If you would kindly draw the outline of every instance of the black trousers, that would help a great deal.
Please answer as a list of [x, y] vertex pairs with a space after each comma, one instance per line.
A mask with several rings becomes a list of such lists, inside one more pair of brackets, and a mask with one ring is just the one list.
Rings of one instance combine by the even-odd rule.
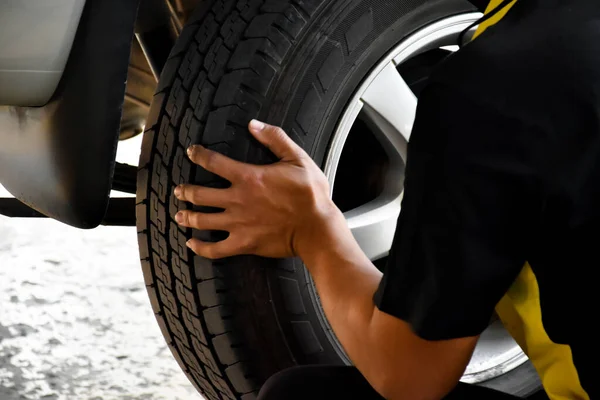
[[[301, 366], [282, 371], [269, 379], [262, 388], [257, 400], [349, 400], [353, 399], [362, 400], [379, 400], [383, 399], [369, 384], [359, 371], [355, 367], [333, 366]], [[446, 399], [451, 400], [513, 400], [518, 398], [494, 390], [460, 383]]]

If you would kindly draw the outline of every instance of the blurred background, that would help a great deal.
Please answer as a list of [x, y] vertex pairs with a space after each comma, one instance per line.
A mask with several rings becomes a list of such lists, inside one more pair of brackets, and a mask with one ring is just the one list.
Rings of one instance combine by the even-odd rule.
[[[165, 343], [150, 307], [140, 268], [135, 228], [103, 227], [88, 231], [79, 230], [48, 219], [11, 219], [0, 216], [0, 400], [62, 400], [155, 399], [176, 400], [201, 399], [178, 366]], [[118, 161], [137, 165], [142, 135], [120, 143]], [[0, 197], [10, 196], [0, 185]]]

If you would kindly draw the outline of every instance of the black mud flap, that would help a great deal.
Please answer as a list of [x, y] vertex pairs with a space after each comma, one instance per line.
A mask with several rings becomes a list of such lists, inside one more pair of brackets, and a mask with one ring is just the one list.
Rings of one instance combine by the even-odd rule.
[[116, 150], [132, 39], [139, 0], [87, 0], [69, 59], [60, 84], [52, 99], [46, 106], [33, 108], [0, 106], [0, 183], [19, 200], [42, 214], [79, 228], [94, 228], [102, 222], [107, 210], [115, 165]]

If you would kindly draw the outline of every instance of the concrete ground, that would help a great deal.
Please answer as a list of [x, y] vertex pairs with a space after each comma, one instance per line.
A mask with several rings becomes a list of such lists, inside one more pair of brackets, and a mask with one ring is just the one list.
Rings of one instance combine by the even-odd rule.
[[0, 216], [0, 399], [4, 400], [165, 399], [199, 399], [167, 348], [153, 316], [144, 286], [138, 258], [135, 228], [100, 228], [90, 231], [81, 231], [50, 220], [11, 220]]
[[[29, 220], [0, 217], [0, 400], [109, 400], [113, 399], [174, 400], [196, 400], [201, 399], [182, 372], [166, 346], [152, 312], [144, 286], [139, 261], [135, 228], [102, 227], [89, 231], [78, 230], [51, 220]], [[125, 142], [120, 151], [121, 161], [136, 163], [140, 138]], [[0, 197], [7, 195], [0, 186]]]

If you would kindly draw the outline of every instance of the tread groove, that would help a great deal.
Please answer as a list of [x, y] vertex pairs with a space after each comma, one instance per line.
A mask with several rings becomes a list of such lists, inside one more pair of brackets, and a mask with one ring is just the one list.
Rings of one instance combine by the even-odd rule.
[[[200, 283], [215, 282], [211, 285], [215, 298], [227, 296], [232, 292], [230, 288], [222, 286], [224, 281], [216, 276], [211, 279], [199, 279], [187, 260], [192, 256], [180, 242], [190, 236], [192, 230], [179, 228], [173, 221], [174, 212], [185, 206], [172, 199], [172, 188], [183, 180], [195, 181], [195, 168], [184, 171], [178, 163], [178, 169], [172, 169], [177, 157], [194, 139], [195, 131], [185, 133], [180, 126], [184, 123], [190, 131], [188, 109], [193, 111], [207, 83], [213, 84], [212, 97], [228, 69], [227, 65], [234, 53], [236, 43], [244, 40], [244, 32], [258, 15], [273, 14], [282, 18], [288, 23], [292, 22], [284, 12], [267, 13], [259, 11], [262, 0], [213, 0], [205, 7], [204, 16], [192, 17], [193, 23], [186, 26], [184, 32], [191, 45], [186, 49], [179, 47], [168, 61], [168, 68], [158, 87], [158, 92], [164, 95], [154, 97], [162, 103], [161, 111], [154, 107], [155, 121], [145, 133], [150, 140], [145, 139], [142, 151], [145, 162], [141, 164], [142, 177], [148, 180], [138, 184], [138, 205], [143, 208], [141, 214], [151, 221], [147, 228], [139, 231], [140, 243], [145, 242], [153, 256], [141, 257], [150, 266], [150, 282], [157, 283], [148, 286], [148, 290], [155, 292], [155, 314], [174, 356], [195, 386], [210, 398], [233, 398], [233, 388], [239, 395], [254, 393], [256, 388], [243, 360], [232, 362], [231, 356], [239, 351], [243, 353], [248, 345], [240, 342], [228, 342], [228, 364], [221, 364], [213, 340], [216, 336], [208, 333], [207, 321], [194, 316], [196, 311], [201, 314], [209, 308], [201, 305], [198, 292], [191, 292], [182, 279], [191, 280], [192, 287]], [[270, 36], [261, 38], [268, 46], [259, 49], [253, 54], [277, 74], [281, 69], [281, 60], [284, 55], [279, 53], [280, 46]], [[209, 116], [228, 107], [230, 112], [249, 112], [237, 103], [217, 107], [211, 106], [207, 111], [198, 115], [200, 127], [206, 126]], [[280, 35], [277, 40], [285, 40], [284, 48], [288, 48], [296, 39], [283, 27], [272, 22], [271, 28]], [[239, 88], [259, 104], [264, 102], [265, 96], [244, 82]], [[229, 118], [223, 126], [232, 129], [246, 129], [246, 125]], [[233, 150], [227, 139], [213, 143], [208, 147]], [[297, 4], [293, 4], [293, 11], [302, 16], [304, 26], [310, 16]], [[235, 319], [233, 313], [220, 316], [224, 324], [233, 323]], [[202, 82], [190, 82], [194, 73], [205, 74]], [[217, 29], [219, 25], [201, 24], [205, 20], [229, 25], [225, 28]], [[190, 345], [198, 340], [208, 340], [208, 347]], [[234, 332], [227, 327], [220, 335], [232, 336]], [[205, 349], [211, 353], [212, 365], [207, 363]], [[259, 79], [261, 75], [252, 67], [246, 68]], [[152, 150], [161, 147], [160, 156]], [[182, 323], [179, 318], [184, 315], [189, 317]], [[184, 302], [198, 310], [189, 310]], [[192, 92], [197, 84], [199, 92]], [[212, 308], [219, 307], [219, 300]], [[233, 25], [242, 23], [244, 27]], [[226, 369], [227, 373], [217, 373]], [[148, 201], [152, 196], [154, 203]]]

